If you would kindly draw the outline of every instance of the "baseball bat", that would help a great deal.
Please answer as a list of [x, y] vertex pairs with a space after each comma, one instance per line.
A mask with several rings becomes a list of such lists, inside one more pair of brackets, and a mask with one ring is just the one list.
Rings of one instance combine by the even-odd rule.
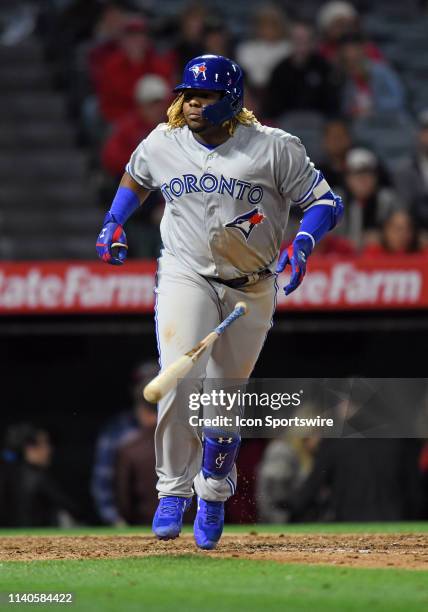
[[143, 393], [145, 399], [151, 403], [156, 403], [161, 399], [172, 389], [176, 386], [178, 379], [183, 378], [189, 373], [193, 366], [205, 350], [214, 343], [221, 334], [236, 320], [247, 313], [247, 306], [245, 302], [238, 302], [235, 306], [233, 311], [211, 332], [194, 347], [175, 361], [145, 386]]

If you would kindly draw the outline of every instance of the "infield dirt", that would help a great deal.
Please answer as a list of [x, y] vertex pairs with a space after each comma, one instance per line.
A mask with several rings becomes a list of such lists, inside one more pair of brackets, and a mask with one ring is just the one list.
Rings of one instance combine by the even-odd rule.
[[428, 570], [428, 534], [259, 534], [250, 531], [248, 534], [228, 534], [224, 535], [217, 549], [209, 552], [197, 550], [192, 535], [183, 535], [175, 541], [162, 542], [149, 535], [140, 535], [26, 536], [16, 536], [0, 537], [0, 561], [36, 561], [47, 560], [113, 558], [179, 555], [207, 555], [218, 558], [225, 557], [268, 560], [284, 563], [324, 564], [357, 567], [420, 569]]

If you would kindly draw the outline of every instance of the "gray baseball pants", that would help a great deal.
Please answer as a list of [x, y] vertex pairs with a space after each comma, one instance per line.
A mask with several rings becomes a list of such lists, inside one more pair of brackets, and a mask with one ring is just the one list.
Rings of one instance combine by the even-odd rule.
[[[248, 379], [255, 365], [271, 325], [275, 303], [276, 291], [275, 276], [267, 277], [254, 284], [238, 289], [233, 289], [219, 283], [207, 280], [181, 263], [171, 254], [164, 251], [159, 261], [156, 292], [156, 328], [161, 367], [165, 368], [193, 347], [210, 332], [231, 312], [238, 301], [246, 301], [249, 313], [233, 323], [215, 343], [201, 356], [184, 382], [186, 392], [200, 393], [209, 391], [209, 379]], [[203, 449], [199, 429], [189, 424], [190, 410], [185, 406], [180, 386], [167, 394], [158, 404], [158, 422], [155, 434], [156, 464], [159, 497], [170, 495], [188, 497], [194, 493], [208, 501], [225, 501], [236, 491], [237, 475], [235, 465], [227, 477], [221, 480], [205, 479], [201, 471]]]

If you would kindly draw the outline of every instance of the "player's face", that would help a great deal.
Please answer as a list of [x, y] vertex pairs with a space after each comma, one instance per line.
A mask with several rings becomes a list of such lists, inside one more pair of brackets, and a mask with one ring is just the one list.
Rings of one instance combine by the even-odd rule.
[[207, 90], [191, 89], [184, 92], [183, 113], [186, 123], [191, 131], [195, 133], [199, 133], [204, 131], [213, 125], [203, 118], [202, 113], [204, 107], [216, 103], [221, 97], [221, 92]]

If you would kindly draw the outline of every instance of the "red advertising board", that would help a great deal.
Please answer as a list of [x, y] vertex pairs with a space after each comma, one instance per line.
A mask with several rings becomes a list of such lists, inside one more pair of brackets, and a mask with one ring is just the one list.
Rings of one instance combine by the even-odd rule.
[[279, 308], [313, 310], [364, 310], [411, 309], [428, 307], [428, 258], [423, 255], [398, 256], [343, 258], [313, 258], [309, 261], [307, 274], [301, 286], [288, 297], [279, 292]]
[[[16, 314], [117, 313], [148, 313], [153, 312], [156, 263], [151, 261], [137, 261], [133, 260], [120, 267], [108, 266], [100, 262], [9, 262], [0, 264], [0, 315]], [[409, 256], [374, 258], [329, 258], [312, 257], [303, 284], [287, 298], [281, 289], [278, 293], [278, 310], [303, 310], [307, 311], [413, 309], [428, 308], [428, 257], [414, 255]], [[287, 283], [287, 275], [281, 275], [278, 280], [280, 288]]]

